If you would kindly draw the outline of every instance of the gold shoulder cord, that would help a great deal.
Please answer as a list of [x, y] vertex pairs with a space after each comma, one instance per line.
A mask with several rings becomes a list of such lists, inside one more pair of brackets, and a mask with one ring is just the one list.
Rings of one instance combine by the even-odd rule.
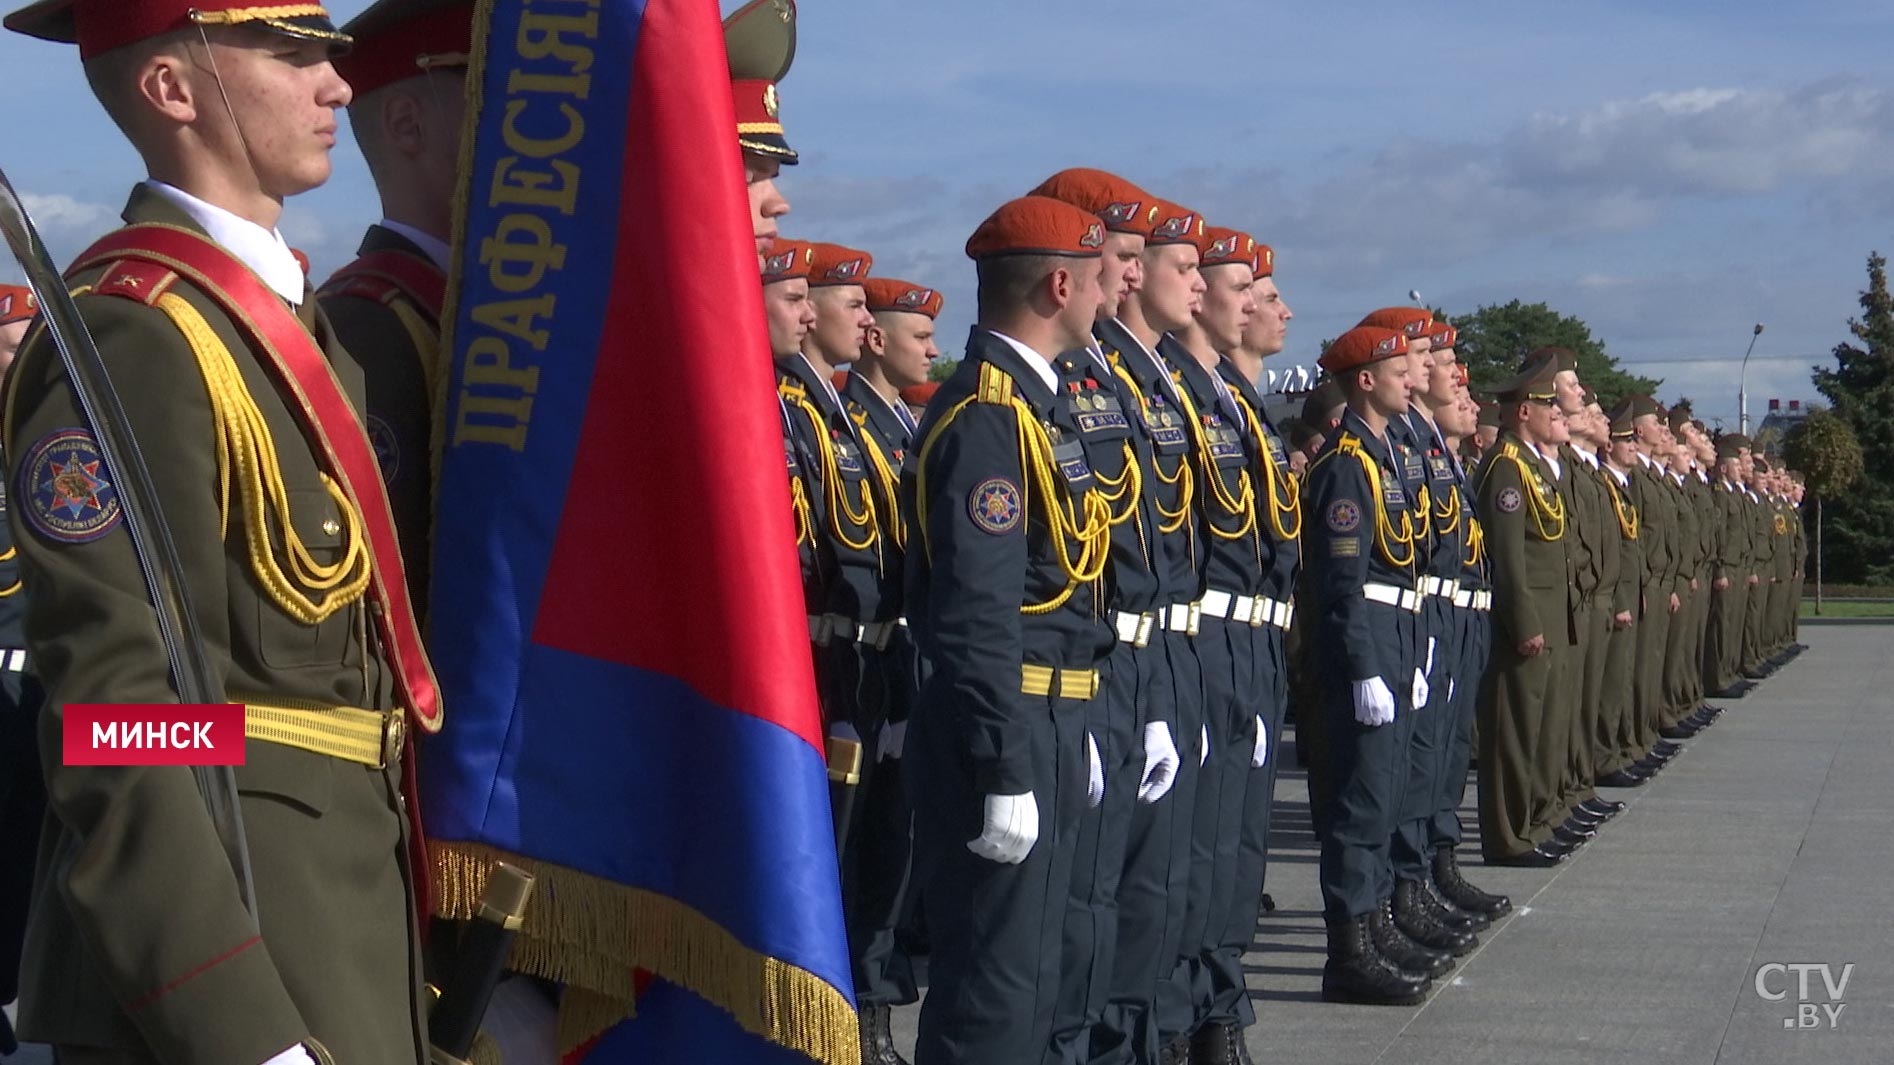
[[409, 302], [404, 294], [397, 292], [383, 303], [396, 315], [407, 333], [421, 364], [429, 396], [436, 394], [441, 367], [441, 355], [438, 328], [428, 322]]
[[1478, 567], [1485, 555], [1485, 536], [1483, 528], [1477, 518], [1468, 515], [1466, 519], [1467, 525], [1466, 553], [1464, 557], [1464, 565], [1471, 567]]
[[1629, 540], [1636, 540], [1639, 536], [1639, 518], [1635, 505], [1625, 498], [1620, 491], [1615, 478], [1608, 470], [1600, 470], [1602, 480], [1608, 492], [1623, 536]]
[[[1384, 500], [1380, 468], [1374, 457], [1368, 454], [1358, 437], [1346, 432], [1338, 443], [1336, 451], [1349, 454], [1360, 463], [1369, 480], [1375, 517], [1377, 547], [1386, 561], [1395, 568], [1408, 568], [1414, 564], [1416, 552], [1413, 514], [1405, 509], [1401, 515], [1401, 527], [1397, 530], [1388, 515]], [[1396, 553], [1398, 548], [1406, 548], [1405, 556]]]
[[1298, 541], [1302, 525], [1302, 515], [1299, 483], [1294, 473], [1280, 468], [1256, 412], [1240, 392], [1232, 390], [1232, 394], [1248, 420], [1251, 431], [1263, 460], [1265, 479], [1266, 510], [1271, 531], [1279, 541]]
[[[917, 466], [917, 520], [926, 538], [928, 499], [926, 484], [929, 454], [935, 442], [966, 407], [974, 403], [1010, 406], [1016, 414], [1022, 474], [1022, 512], [1030, 512], [1035, 482], [1039, 489], [1040, 509], [1051, 530], [1048, 538], [1054, 549], [1055, 559], [1068, 580], [1062, 590], [1045, 603], [1021, 605], [1022, 615], [1049, 614], [1065, 604], [1080, 585], [1101, 580], [1109, 557], [1110, 509], [1098, 489], [1088, 489], [1083, 496], [1084, 518], [1082, 524], [1053, 458], [1051, 440], [1028, 405], [1013, 393], [1011, 379], [990, 364], [982, 366], [979, 392], [957, 403], [940, 420], [922, 447]], [[1075, 543], [1078, 548], [1078, 558], [1071, 557]]]
[[1212, 520], [1207, 510], [1205, 525], [1211, 534], [1222, 540], [1233, 541], [1250, 534], [1256, 529], [1256, 512], [1254, 487], [1247, 468], [1239, 472], [1239, 492], [1232, 494], [1223, 480], [1204, 434], [1201, 417], [1186, 388], [1180, 385], [1178, 394], [1196, 446], [1203, 475], [1214, 499], [1227, 515], [1242, 518], [1241, 527], [1227, 531]]
[[[779, 385], [779, 395], [803, 414], [811, 423], [820, 453], [830, 529], [838, 541], [851, 550], [864, 551], [874, 548], [880, 565], [879, 532], [875, 504], [864, 481], [858, 501], [850, 501], [841, 476], [830, 429], [821, 413], [808, 398], [805, 390]], [[842, 523], [844, 516], [851, 526], [864, 530], [859, 538], [852, 537]]]
[[[296, 533], [272, 435], [226, 346], [196, 308], [176, 292], [166, 292], [156, 303], [186, 338], [203, 373], [213, 417], [221, 533], [227, 538], [233, 479], [242, 511], [251, 567], [267, 595], [279, 608], [303, 624], [315, 625], [362, 597], [370, 581], [370, 559], [358, 514], [340, 487], [326, 474], [317, 474], [342, 518], [342, 559], [330, 566], [317, 562]], [[278, 559], [268, 532], [272, 520], [282, 533], [288, 568]]]
[[[19, 592], [23, 586], [23, 580], [17, 580], [10, 585], [0, 590], [0, 598], [9, 597]], [[0, 556], [0, 563], [12, 561], [17, 557], [17, 547], [10, 545]]]
[[850, 411], [850, 416], [860, 430], [858, 435], [872, 467], [881, 490], [881, 502], [877, 504], [877, 510], [884, 504], [890, 517], [889, 532], [898, 550], [905, 550], [907, 537], [905, 525], [899, 518], [899, 476], [869, 429], [867, 412], [863, 410], [858, 414]]
[[[1174, 510], [1167, 510], [1160, 501], [1153, 501], [1159, 518], [1159, 533], [1164, 534], [1176, 533], [1188, 520], [1194, 496], [1194, 478], [1186, 455], [1178, 456], [1174, 470], [1167, 474], [1163, 467], [1163, 458], [1153, 450], [1153, 473], [1160, 483], [1178, 489], [1178, 503]], [[1115, 375], [1125, 383], [1139, 404], [1141, 416], [1149, 401], [1133, 377], [1123, 366], [1115, 352], [1112, 361]]]
[[1508, 449], [1501, 457], [1513, 463], [1518, 470], [1522, 485], [1522, 494], [1530, 503], [1530, 511], [1541, 539], [1548, 542], [1562, 539], [1565, 528], [1565, 511], [1563, 502], [1555, 492], [1549, 502], [1536, 487], [1542, 482], [1518, 455], [1512, 446], [1508, 444]]
[[1439, 501], [1435, 500], [1432, 512], [1435, 522], [1435, 533], [1442, 538], [1452, 536], [1459, 529], [1463, 515], [1463, 508], [1457, 487], [1450, 487], [1444, 494], [1447, 500], [1445, 505], [1438, 505]]

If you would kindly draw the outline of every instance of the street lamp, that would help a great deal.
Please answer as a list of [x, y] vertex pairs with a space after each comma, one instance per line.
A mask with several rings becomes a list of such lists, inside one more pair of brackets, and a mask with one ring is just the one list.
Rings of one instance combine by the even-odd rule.
[[1746, 351], [1739, 374], [1739, 408], [1740, 432], [1746, 437], [1749, 433], [1749, 421], [1747, 411], [1746, 378], [1747, 365], [1757, 340], [1764, 331], [1764, 324], [1758, 323], [1753, 327], [1752, 338]]

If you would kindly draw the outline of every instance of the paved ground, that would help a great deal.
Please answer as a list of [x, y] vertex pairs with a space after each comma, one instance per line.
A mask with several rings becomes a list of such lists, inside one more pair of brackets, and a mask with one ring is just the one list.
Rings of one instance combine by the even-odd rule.
[[[1470, 847], [1462, 866], [1476, 884], [1511, 895], [1516, 908], [1423, 1006], [1412, 1008], [1341, 1006], [1318, 1001], [1324, 940], [1302, 773], [1282, 773], [1269, 887], [1280, 908], [1261, 920], [1248, 968], [1259, 1020], [1247, 1038], [1257, 1062], [1292, 1060], [1335, 1065], [1556, 1065], [1621, 1061], [1731, 1065], [1889, 1062], [1894, 1049], [1894, 626], [1805, 627], [1809, 651], [1730, 709], [1717, 725], [1693, 739], [1676, 763], [1644, 788], [1610, 793], [1631, 806], [1570, 862], [1551, 870], [1485, 868]], [[1819, 1028], [1794, 1031], [1800, 998], [1795, 973], [1765, 966], [1809, 964], [1807, 1011]], [[1835, 983], [1854, 965], [1845, 987], [1832, 1001], [1818, 966], [1825, 964]], [[896, 1016], [904, 1048], [912, 1041], [914, 1008]], [[1768, 1001], [1755, 989], [1759, 968], [1768, 994], [1787, 997]], [[1841, 1009], [1831, 1029], [1820, 1006]]]
[[[1470, 854], [1464, 867], [1477, 884], [1512, 895], [1516, 908], [1424, 1005], [1411, 1009], [1322, 1004], [1317, 996], [1324, 948], [1303, 779], [1299, 771], [1282, 774], [1278, 808], [1279, 850], [1268, 885], [1281, 908], [1261, 921], [1248, 970], [1261, 1021], [1248, 1035], [1255, 1060], [1414, 1065], [1555, 1065], [1606, 1062], [1754, 1065], [1880, 1063], [1894, 1058], [1894, 801], [1894, 626], [1810, 626], [1802, 632], [1810, 650], [1730, 710], [1658, 779], [1643, 788], [1614, 794], [1632, 805], [1573, 860], [1554, 870], [1486, 869]], [[903, 1051], [912, 1047], [915, 1008], [896, 1013]], [[1807, 966], [1807, 996], [1800, 993], [1796, 971], [1780, 966]], [[24, 1054], [5, 1065], [47, 1060]]]

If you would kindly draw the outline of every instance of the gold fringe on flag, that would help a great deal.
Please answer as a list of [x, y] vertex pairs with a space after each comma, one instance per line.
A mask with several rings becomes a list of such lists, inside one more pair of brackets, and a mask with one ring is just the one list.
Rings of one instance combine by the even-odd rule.
[[472, 919], [494, 862], [502, 860], [533, 873], [538, 884], [508, 961], [509, 969], [564, 984], [560, 1007], [560, 1048], [562, 1055], [635, 1014], [634, 969], [644, 969], [730, 1013], [743, 1029], [828, 1065], [860, 1065], [857, 1015], [845, 996], [830, 983], [805, 970], [751, 950], [708, 917], [678, 900], [561, 866], [536, 861], [476, 843], [431, 841], [436, 915], [448, 919]]

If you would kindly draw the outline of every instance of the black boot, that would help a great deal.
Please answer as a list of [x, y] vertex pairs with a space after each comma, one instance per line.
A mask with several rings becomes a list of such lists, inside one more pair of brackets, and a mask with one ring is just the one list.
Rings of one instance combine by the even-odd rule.
[[1327, 923], [1328, 954], [1323, 973], [1322, 998], [1327, 1001], [1382, 1005], [1415, 1005], [1423, 1000], [1431, 984], [1429, 979], [1404, 972], [1376, 948], [1370, 915]]
[[1457, 855], [1454, 848], [1444, 846], [1437, 849], [1433, 856], [1433, 872], [1435, 883], [1445, 897], [1465, 911], [1485, 914], [1490, 917], [1497, 917], [1511, 911], [1512, 906], [1508, 897], [1485, 892], [1464, 879], [1457, 864]]
[[1477, 937], [1471, 933], [1454, 929], [1444, 923], [1442, 913], [1418, 880], [1397, 879], [1392, 915], [1396, 927], [1409, 938], [1430, 950], [1443, 951], [1457, 957], [1471, 952], [1478, 944]]
[[1368, 916], [1372, 945], [1388, 962], [1408, 975], [1417, 978], [1430, 978], [1442, 975], [1454, 968], [1452, 957], [1447, 953], [1430, 949], [1412, 940], [1394, 924], [1389, 902], [1385, 901]]
[[869, 1003], [860, 1009], [861, 1055], [862, 1065], [911, 1065], [896, 1051], [891, 1028], [891, 1005], [884, 1003]]
[[1181, 1036], [1160, 1048], [1159, 1065], [1193, 1065], [1191, 1037]]
[[1458, 930], [1475, 933], [1483, 931], [1491, 926], [1491, 920], [1485, 913], [1460, 907], [1447, 898], [1429, 876], [1419, 882], [1443, 915], [1443, 923]]
[[1190, 1062], [1194, 1065], [1254, 1065], [1243, 1042], [1241, 1026], [1231, 1023], [1207, 1023], [1193, 1035], [1190, 1041]]

